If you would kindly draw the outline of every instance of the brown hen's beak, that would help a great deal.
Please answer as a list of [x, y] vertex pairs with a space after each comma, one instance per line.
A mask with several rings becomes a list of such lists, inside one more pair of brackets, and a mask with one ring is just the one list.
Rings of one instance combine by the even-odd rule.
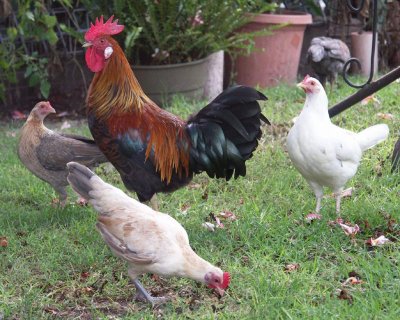
[[92, 46], [92, 43], [91, 42], [84, 42], [82, 46], [82, 47], [86, 48], [84, 47], [88, 47]]

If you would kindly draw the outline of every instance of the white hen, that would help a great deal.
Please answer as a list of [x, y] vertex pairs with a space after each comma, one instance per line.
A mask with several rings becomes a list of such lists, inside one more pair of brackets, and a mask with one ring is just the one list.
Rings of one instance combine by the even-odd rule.
[[340, 213], [341, 194], [347, 181], [355, 175], [361, 159], [362, 152], [385, 140], [389, 132], [388, 126], [384, 124], [379, 124], [368, 128], [358, 133], [349, 131], [332, 124], [328, 112], [328, 100], [324, 89], [319, 81], [307, 75], [298, 86], [306, 92], [306, 100], [303, 110], [288, 134], [287, 145], [289, 156], [295, 166], [307, 181], [313, 190], [317, 200], [316, 213], [320, 212], [324, 186], [331, 188], [335, 194], [336, 202], [336, 213]]
[[137, 277], [145, 273], [153, 273], [165, 276], [172, 276], [187, 277], [203, 283], [216, 290], [222, 295], [230, 281], [230, 274], [212, 265], [197, 255], [190, 246], [188, 236], [184, 228], [174, 219], [166, 214], [155, 211], [149, 207], [131, 198], [119, 189], [106, 183], [86, 167], [75, 162], [71, 162], [67, 164], [69, 170], [68, 181], [74, 190], [90, 202], [96, 211], [100, 213], [96, 227], [111, 250], [119, 257], [128, 262], [128, 273], [136, 287], [139, 298], [144, 299], [153, 304], [165, 298], [154, 298], [143, 288]]

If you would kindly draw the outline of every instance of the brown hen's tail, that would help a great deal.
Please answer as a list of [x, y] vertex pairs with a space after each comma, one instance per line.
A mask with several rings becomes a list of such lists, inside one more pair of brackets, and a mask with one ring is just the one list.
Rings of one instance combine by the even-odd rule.
[[197, 173], [205, 170], [210, 177], [225, 178], [230, 179], [234, 173], [235, 179], [239, 176], [245, 176], [246, 172], [245, 161], [250, 158], [258, 145], [258, 141], [261, 136], [261, 120], [266, 123], [270, 124], [268, 120], [261, 112], [260, 106], [257, 100], [267, 100], [267, 97], [258, 91], [252, 88], [244, 86], [235, 86], [224, 91], [209, 104], [195, 115], [189, 119], [186, 129], [190, 137], [191, 143], [189, 168], [192, 172]]

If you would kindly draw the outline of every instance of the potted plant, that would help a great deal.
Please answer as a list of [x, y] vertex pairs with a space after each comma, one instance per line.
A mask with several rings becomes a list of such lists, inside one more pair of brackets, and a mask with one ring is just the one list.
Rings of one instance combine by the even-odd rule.
[[279, 7], [285, 1], [266, 1], [275, 7], [272, 11], [261, 13], [255, 13], [259, 7], [260, 3], [264, 3], [265, 1], [256, 0], [257, 1], [246, 1], [248, 5], [250, 22], [241, 28], [240, 31], [248, 33], [267, 28], [273, 29], [272, 35], [263, 35], [254, 37], [255, 49], [250, 55], [238, 55], [234, 62], [234, 68], [237, 83], [246, 85], [266, 87], [275, 85], [282, 81], [288, 82], [292, 82], [296, 81], [298, 67], [303, 40], [304, 32], [306, 25], [312, 23], [312, 15], [299, 11], [290, 11]]
[[[221, 1], [205, 0], [142, 0], [128, 1], [116, 0], [110, 3], [104, 2], [104, 7], [96, 1], [98, 10], [93, 10], [93, 16], [100, 14], [111, 13], [123, 23], [126, 31], [120, 41], [136, 75], [144, 90], [154, 101], [159, 102], [176, 93], [180, 93], [190, 97], [202, 97], [207, 80], [210, 55], [221, 50], [229, 50], [240, 47], [252, 47], [252, 41], [244, 41], [249, 38], [247, 33], [232, 33], [237, 29], [244, 25], [248, 19], [244, 14], [244, 6], [240, 1], [228, 0]], [[222, 89], [222, 68], [221, 66], [218, 86]], [[223, 62], [221, 53], [218, 59]]]

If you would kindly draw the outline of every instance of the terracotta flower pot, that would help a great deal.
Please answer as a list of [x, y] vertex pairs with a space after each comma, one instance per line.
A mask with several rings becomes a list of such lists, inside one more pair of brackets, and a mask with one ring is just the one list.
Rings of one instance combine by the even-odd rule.
[[252, 15], [252, 21], [240, 29], [246, 32], [259, 30], [280, 24], [289, 24], [274, 31], [271, 35], [260, 36], [255, 38], [255, 45], [256, 49], [248, 56], [238, 56], [234, 64], [234, 68], [236, 75], [236, 83], [245, 85], [265, 87], [277, 85], [280, 81], [289, 82], [294, 82], [296, 79], [305, 28], [307, 24], [312, 23], [312, 15], [299, 12], [285, 11], [285, 14], [268, 14]]
[[[353, 66], [352, 71], [360, 74], [364, 76], [370, 76], [371, 62], [372, 44], [373, 32], [365, 32], [359, 33], [354, 31], [351, 35], [351, 48], [352, 56], [360, 60], [361, 66], [361, 71], [354, 62]], [[378, 38], [375, 44], [374, 65], [374, 69], [373, 71], [375, 75], [378, 70]]]

